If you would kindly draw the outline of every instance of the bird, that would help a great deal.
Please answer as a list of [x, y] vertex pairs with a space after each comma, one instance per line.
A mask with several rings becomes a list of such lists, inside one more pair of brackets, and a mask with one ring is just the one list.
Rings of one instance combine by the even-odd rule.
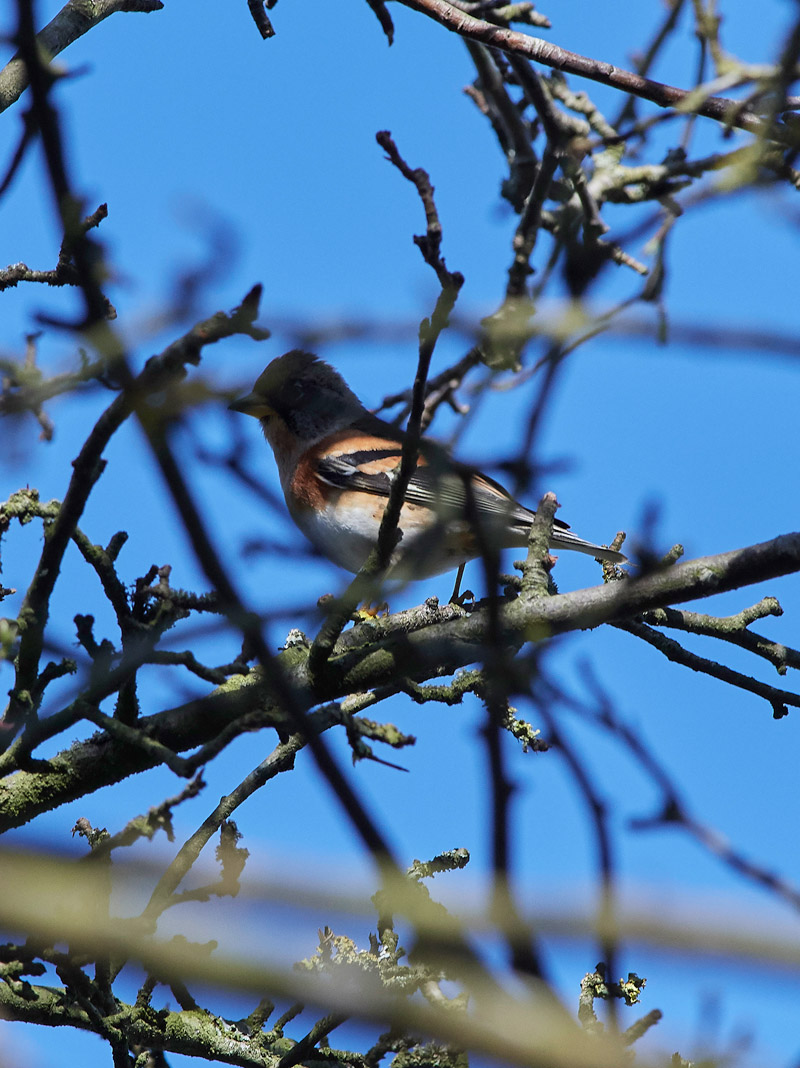
[[[230, 410], [256, 417], [273, 452], [288, 511], [299, 529], [324, 556], [349, 572], [359, 572], [376, 543], [380, 524], [400, 460], [406, 433], [369, 412], [336, 369], [312, 353], [295, 349], [272, 360], [256, 381], [252, 391], [229, 405]], [[405, 580], [424, 579], [458, 568], [459, 578], [466, 562], [479, 556], [486, 543], [498, 548], [525, 547], [535, 512], [515, 500], [498, 482], [471, 466], [455, 460], [443, 446], [425, 437], [419, 440], [417, 464], [406, 491], [398, 525], [400, 537], [390, 559], [386, 578]], [[577, 551], [614, 564], [626, 561], [622, 553], [580, 538], [556, 518], [550, 540], [551, 549]]]

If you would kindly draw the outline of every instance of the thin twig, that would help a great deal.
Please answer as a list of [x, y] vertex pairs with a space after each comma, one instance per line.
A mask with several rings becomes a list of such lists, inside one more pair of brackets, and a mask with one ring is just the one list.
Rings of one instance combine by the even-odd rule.
[[[655, 81], [613, 65], [566, 50], [550, 42], [495, 25], [467, 14], [444, 0], [399, 0], [405, 5], [429, 17], [451, 31], [467, 39], [477, 41], [503, 52], [520, 54], [549, 67], [587, 78], [648, 100], [662, 107], [675, 107], [689, 102], [694, 92]], [[764, 133], [777, 142], [794, 145], [796, 139], [793, 131], [779, 123], [769, 127], [761, 116], [745, 110], [737, 115], [731, 125], [756, 133]], [[699, 115], [727, 122], [732, 111], [736, 111], [737, 101], [703, 94], [692, 107]], [[785, 106], [792, 107], [796, 103], [791, 97]]]
[[788, 706], [800, 708], [800, 695], [773, 687], [716, 662], [693, 653], [683, 647], [677, 642], [641, 623], [629, 622], [616, 622], [614, 626], [643, 640], [658, 650], [669, 660], [715, 678], [765, 699], [772, 708], [774, 718], [779, 719], [788, 714]]

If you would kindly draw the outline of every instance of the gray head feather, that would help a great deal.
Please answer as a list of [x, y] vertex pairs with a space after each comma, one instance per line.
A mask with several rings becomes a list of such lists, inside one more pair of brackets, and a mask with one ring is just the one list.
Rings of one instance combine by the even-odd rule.
[[257, 380], [253, 392], [260, 395], [269, 406], [283, 418], [289, 428], [299, 436], [308, 439], [331, 430], [334, 425], [345, 426], [364, 413], [364, 407], [336, 370], [313, 354], [299, 350], [293, 350], [272, 361]]

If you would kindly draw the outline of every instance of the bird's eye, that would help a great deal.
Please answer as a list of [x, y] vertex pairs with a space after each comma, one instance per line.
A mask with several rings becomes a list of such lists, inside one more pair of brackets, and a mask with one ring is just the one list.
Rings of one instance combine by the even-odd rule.
[[299, 379], [294, 379], [287, 382], [284, 389], [284, 395], [288, 401], [293, 403], [299, 400], [305, 392], [305, 383]]

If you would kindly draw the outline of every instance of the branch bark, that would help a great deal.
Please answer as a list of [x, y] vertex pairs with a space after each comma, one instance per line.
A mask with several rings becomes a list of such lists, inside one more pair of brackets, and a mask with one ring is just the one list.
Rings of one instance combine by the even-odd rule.
[[[49, 59], [54, 57], [113, 13], [120, 11], [149, 13], [163, 8], [163, 0], [95, 0], [90, 5], [83, 0], [68, 0], [64, 7], [37, 36], [37, 44]], [[29, 85], [28, 75], [24, 61], [19, 55], [15, 55], [0, 72], [0, 114], [15, 102]]]
[[[500, 607], [499, 639], [513, 648], [562, 633], [638, 617], [647, 610], [710, 596], [800, 571], [800, 533], [791, 533], [752, 546], [679, 564], [644, 576], [548, 597], [521, 597]], [[437, 607], [429, 604], [354, 628], [340, 637], [323, 677], [312, 683], [305, 648], [288, 649], [277, 658], [291, 683], [298, 706], [306, 709], [349, 694], [395, 683], [403, 678], [418, 682], [447, 675], [483, 659], [488, 638], [489, 614], [485, 606], [467, 614], [452, 605]], [[18, 770], [0, 785], [0, 831], [23, 825], [42, 812], [157, 765], [158, 760], [143, 747], [134, 747], [101, 732], [57, 755], [35, 772], [15, 768], [13, 747], [6, 756], [5, 772]], [[240, 717], [259, 709], [265, 724], [286, 723], [284, 711], [271, 698], [268, 684], [229, 684], [208, 696], [140, 720], [140, 729], [176, 753], [204, 744]], [[319, 722], [319, 729], [327, 729], [331, 722]]]
[[[484, 21], [443, 0], [400, 0], [404, 5], [425, 15], [463, 38], [490, 46], [510, 55], [521, 55], [549, 67], [592, 80], [654, 103], [663, 108], [686, 106], [688, 111], [755, 133], [764, 134], [769, 128], [769, 138], [793, 145], [797, 139], [790, 131], [779, 124], [770, 127], [763, 118], [741, 107], [741, 102], [723, 97], [711, 96], [695, 100], [696, 90], [688, 90], [655, 81], [609, 63], [578, 54], [541, 39]], [[791, 107], [797, 98], [791, 98], [786, 104]]]

